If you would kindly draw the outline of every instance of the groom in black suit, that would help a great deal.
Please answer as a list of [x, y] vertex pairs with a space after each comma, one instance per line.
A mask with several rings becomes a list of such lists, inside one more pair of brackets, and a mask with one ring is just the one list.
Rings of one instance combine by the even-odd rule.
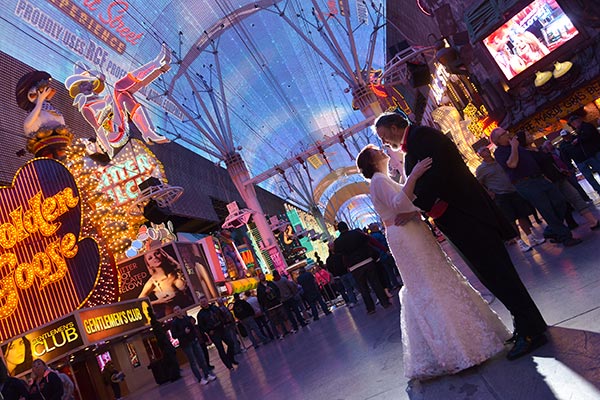
[[[383, 143], [402, 150], [405, 154], [405, 169], [408, 176], [418, 161], [430, 157], [434, 160], [432, 166], [416, 183], [414, 204], [434, 219], [437, 226], [451, 242], [482, 283], [505, 305], [512, 315], [515, 327], [514, 345], [507, 355], [508, 360], [515, 359], [546, 343], [545, 332], [547, 325], [520, 279], [504, 245], [504, 241], [516, 237], [517, 233], [466, 166], [455, 144], [440, 131], [429, 127], [409, 125], [408, 121], [399, 114], [387, 113], [379, 117], [375, 124], [377, 132]], [[395, 220], [400, 225], [414, 215], [400, 213]]]

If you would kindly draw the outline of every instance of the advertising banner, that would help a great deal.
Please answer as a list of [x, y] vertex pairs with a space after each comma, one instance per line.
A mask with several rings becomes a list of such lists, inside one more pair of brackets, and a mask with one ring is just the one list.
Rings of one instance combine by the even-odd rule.
[[25, 372], [31, 369], [32, 360], [39, 358], [48, 363], [64, 356], [76, 349], [84, 346], [82, 334], [78, 327], [74, 314], [18, 337], [2, 345], [2, 350], [9, 375], [16, 376]]
[[140, 299], [131, 301], [123, 302], [81, 310], [77, 312], [82, 328], [82, 333], [87, 344], [93, 343], [110, 339], [115, 337], [119, 337], [150, 325], [150, 315], [148, 311], [150, 307], [148, 299]]
[[184, 308], [193, 305], [194, 301], [188, 283], [188, 279], [183, 271], [181, 263], [176, 254], [173, 244], [169, 244], [163, 247], [151, 250], [137, 257], [131, 258], [117, 265], [119, 280], [120, 301], [149, 297], [155, 314], [159, 319], [173, 313], [173, 307], [178, 306]]
[[181, 260], [195, 296], [196, 300], [202, 296], [212, 299], [218, 297], [218, 293], [210, 269], [207, 259], [201, 246], [196, 243], [177, 243], [175, 246]]

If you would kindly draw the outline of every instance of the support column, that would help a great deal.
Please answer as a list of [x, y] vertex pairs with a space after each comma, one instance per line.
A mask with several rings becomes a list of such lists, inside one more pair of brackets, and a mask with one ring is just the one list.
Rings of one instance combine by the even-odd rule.
[[253, 184], [246, 184], [250, 179], [249, 172], [240, 154], [235, 151], [225, 157], [225, 163], [229, 174], [238, 191], [245, 202], [247, 207], [255, 212], [253, 215], [253, 219], [261, 236], [265, 247], [264, 250], [268, 252], [275, 268], [281, 273], [286, 273], [287, 264], [279, 247], [276, 239], [263, 212], [262, 208], [257, 198], [255, 189]]
[[325, 237], [328, 241], [332, 239], [332, 237], [329, 231], [328, 231], [325, 219], [319, 208], [315, 205], [311, 207], [311, 213], [315, 218], [322, 232], [325, 236]]

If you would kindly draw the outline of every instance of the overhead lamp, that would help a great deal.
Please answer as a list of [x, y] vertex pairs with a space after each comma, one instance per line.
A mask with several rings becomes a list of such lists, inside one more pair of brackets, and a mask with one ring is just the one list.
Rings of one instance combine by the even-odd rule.
[[541, 87], [549, 82], [552, 77], [553, 77], [553, 73], [549, 71], [537, 71], [536, 73], [536, 77], [534, 83], [535, 87]]
[[552, 74], [554, 78], [558, 78], [557, 79], [562, 77], [570, 71], [573, 66], [573, 63], [569, 61], [564, 61], [566, 62], [556, 62], [554, 65], [554, 70]]

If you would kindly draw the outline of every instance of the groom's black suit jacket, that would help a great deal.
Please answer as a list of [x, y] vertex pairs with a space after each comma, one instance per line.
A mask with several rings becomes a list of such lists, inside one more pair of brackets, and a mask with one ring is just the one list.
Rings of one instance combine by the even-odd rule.
[[430, 156], [433, 160], [432, 167], [418, 179], [414, 191], [416, 198], [413, 203], [422, 210], [429, 212], [438, 199], [448, 203], [448, 207], [442, 215], [435, 219], [436, 224], [452, 243], [483, 284], [504, 304], [514, 317], [515, 328], [520, 334], [534, 336], [546, 330], [546, 325], [540, 313], [520, 279], [504, 245], [504, 241], [514, 237], [518, 234], [467, 167], [454, 143], [437, 129], [421, 126], [410, 126], [405, 146], [405, 166], [407, 175], [411, 172], [417, 162]]
[[417, 162], [427, 157], [432, 157], [433, 163], [430, 169], [417, 181], [414, 193], [417, 197], [414, 202], [416, 206], [425, 211], [429, 211], [437, 199], [448, 202], [450, 212], [454, 209], [471, 216], [499, 232], [502, 237], [507, 240], [516, 237], [517, 233], [498, 208], [482, 186], [469, 170], [455, 144], [440, 131], [426, 126], [410, 126], [406, 145], [405, 166], [407, 175], [411, 172]]

